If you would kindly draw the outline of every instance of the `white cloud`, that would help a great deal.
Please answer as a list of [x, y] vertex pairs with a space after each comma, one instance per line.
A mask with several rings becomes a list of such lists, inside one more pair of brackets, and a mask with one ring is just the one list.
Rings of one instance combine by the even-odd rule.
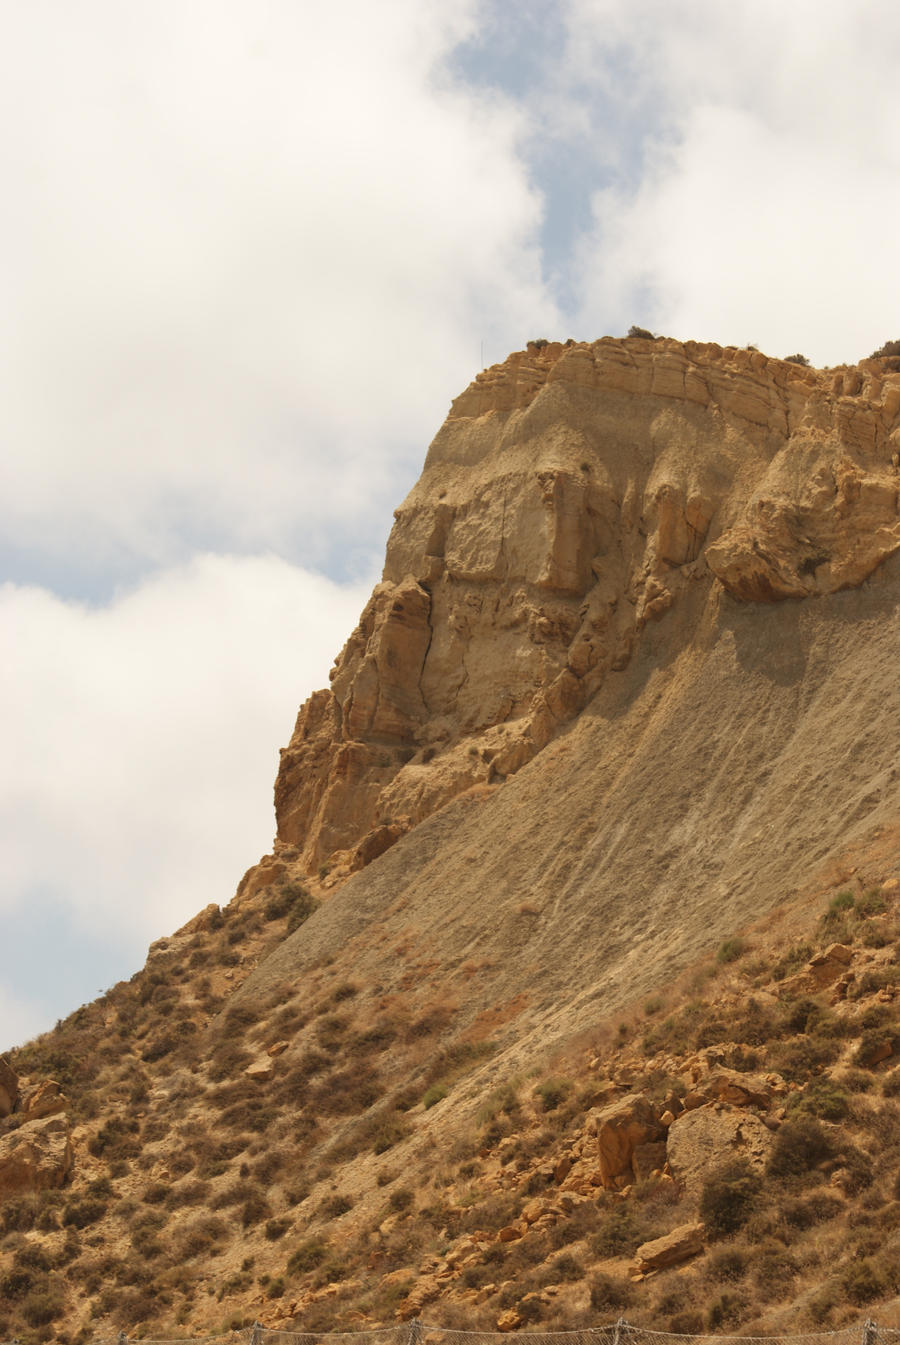
[[106, 566], [130, 556], [165, 564], [200, 543], [227, 550], [272, 546], [306, 562], [333, 559], [333, 530], [372, 538], [371, 501], [389, 507], [407, 483], [447, 402], [476, 371], [482, 337], [497, 357], [552, 321], [554, 310], [542, 285], [536, 235], [542, 206], [516, 153], [525, 120], [508, 101], [455, 87], [441, 77], [441, 61], [474, 22], [472, 0], [351, 0], [337, 7], [210, 0], [193, 5], [95, 0], [77, 7], [38, 1], [9, 12], [0, 61], [0, 145], [5, 205], [0, 224], [7, 343], [0, 349], [0, 383], [9, 451], [0, 467], [1, 519], [8, 542]]
[[622, 113], [640, 126], [641, 155], [637, 173], [623, 174], [594, 196], [594, 229], [582, 242], [578, 264], [585, 281], [581, 322], [619, 332], [635, 321], [678, 337], [756, 344], [773, 355], [803, 351], [818, 364], [854, 360], [896, 333], [898, 297], [890, 222], [900, 207], [899, 150], [892, 130], [900, 116], [896, 63], [900, 48], [900, 13], [885, 4], [800, 3], [787, 10], [772, 0], [723, 6], [712, 0], [682, 0], [664, 5], [651, 0], [572, 0], [570, 69], [583, 72], [591, 62]]
[[246, 558], [203, 556], [182, 567], [159, 573], [103, 608], [92, 609], [61, 601], [45, 591], [5, 585], [0, 591], [0, 627], [9, 656], [0, 667], [4, 751], [0, 779], [0, 853], [3, 857], [0, 911], [7, 917], [31, 899], [50, 897], [89, 938], [149, 941], [175, 928], [210, 901], [227, 902], [244, 870], [269, 848], [274, 831], [272, 795], [279, 746], [287, 743], [298, 706], [310, 691], [327, 683], [327, 669], [356, 622], [371, 584], [345, 589], [270, 556]]

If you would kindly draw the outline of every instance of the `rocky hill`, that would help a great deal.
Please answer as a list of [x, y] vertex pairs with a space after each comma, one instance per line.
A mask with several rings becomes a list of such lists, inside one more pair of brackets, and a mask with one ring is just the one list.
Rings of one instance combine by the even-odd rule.
[[302, 707], [276, 782], [277, 841], [223, 908], [213, 907], [152, 949], [143, 971], [0, 1065], [0, 1335], [77, 1340], [112, 1331], [195, 1334], [239, 1321], [320, 1330], [413, 1317], [483, 1329], [582, 1324], [619, 1316], [669, 1330], [780, 1330], [835, 1325], [877, 1305], [882, 1322], [894, 1310], [900, 1114], [895, 1059], [900, 814], [897, 771], [900, 566], [900, 374], [886, 358], [828, 372], [708, 344], [608, 338], [589, 345], [536, 343], [480, 376], [455, 402], [392, 529], [383, 576], [323, 690]]

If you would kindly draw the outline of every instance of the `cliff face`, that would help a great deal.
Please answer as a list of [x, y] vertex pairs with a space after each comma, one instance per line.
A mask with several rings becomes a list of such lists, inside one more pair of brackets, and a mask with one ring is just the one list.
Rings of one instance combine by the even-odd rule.
[[697, 592], [700, 606], [815, 598], [859, 585], [900, 546], [900, 377], [875, 359], [849, 369], [820, 372], [753, 352], [689, 342], [604, 339], [592, 344], [532, 346], [482, 374], [456, 401], [430, 448], [421, 479], [396, 513], [383, 575], [332, 673], [330, 690], [318, 692], [302, 707], [276, 781], [277, 851], [297, 857], [305, 868], [359, 869], [452, 798], [475, 785], [501, 783], [528, 762], [589, 702], [609, 675], [628, 666], [647, 626]]

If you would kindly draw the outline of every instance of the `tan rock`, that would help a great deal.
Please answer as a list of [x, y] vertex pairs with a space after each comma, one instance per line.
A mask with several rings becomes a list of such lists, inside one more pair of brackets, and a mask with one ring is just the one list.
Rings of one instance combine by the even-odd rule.
[[25, 1094], [21, 1102], [21, 1110], [26, 1119], [33, 1120], [57, 1114], [66, 1110], [67, 1100], [58, 1083], [51, 1080], [44, 1080]]
[[596, 1133], [601, 1183], [611, 1189], [625, 1185], [634, 1180], [633, 1158], [637, 1147], [662, 1139], [664, 1132], [656, 1117], [651, 1102], [643, 1094], [630, 1094], [589, 1115], [588, 1125]]
[[273, 1043], [267, 1047], [267, 1055], [274, 1058], [280, 1055], [288, 1048], [290, 1043], [285, 1040], [280, 1040]]
[[565, 1180], [572, 1168], [572, 1163], [571, 1159], [568, 1155], [564, 1155], [559, 1160], [554, 1167], [553, 1176], [554, 1181], [558, 1186]]
[[267, 1055], [254, 1060], [243, 1071], [246, 1077], [256, 1082], [267, 1082], [274, 1076], [275, 1068], [273, 1059]]
[[518, 1330], [523, 1324], [523, 1319], [515, 1309], [511, 1308], [500, 1314], [496, 1322], [496, 1329], [501, 1332], [507, 1332]]
[[0, 1201], [20, 1194], [61, 1186], [72, 1169], [74, 1162], [74, 1153], [69, 1125], [65, 1116], [60, 1115], [26, 1122], [8, 1135], [0, 1137]]
[[19, 1087], [19, 1081], [18, 1076], [4, 1057], [0, 1057], [0, 1119], [9, 1116], [14, 1110], [18, 1099]]
[[527, 1230], [527, 1224], [511, 1224], [500, 1229], [497, 1235], [498, 1241], [503, 1242], [509, 1242], [520, 1239]]
[[773, 1141], [773, 1134], [755, 1111], [739, 1109], [725, 1104], [707, 1104], [701, 1108], [683, 1113], [669, 1129], [667, 1140], [668, 1167], [673, 1176], [692, 1197], [697, 1197], [710, 1171], [728, 1160], [738, 1158], [745, 1159], [757, 1172], [764, 1169]]
[[638, 1246], [634, 1260], [630, 1268], [632, 1275], [642, 1276], [650, 1272], [681, 1263], [702, 1252], [704, 1248], [705, 1229], [701, 1223], [681, 1225], [662, 1237]]

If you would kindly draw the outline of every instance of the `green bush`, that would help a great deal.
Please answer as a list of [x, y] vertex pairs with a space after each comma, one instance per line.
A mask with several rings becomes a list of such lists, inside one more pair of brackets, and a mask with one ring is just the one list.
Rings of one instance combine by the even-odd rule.
[[776, 1178], [783, 1178], [802, 1175], [834, 1155], [834, 1147], [831, 1138], [818, 1121], [811, 1117], [785, 1121], [776, 1133], [767, 1168], [769, 1175]]
[[718, 962], [722, 964], [730, 964], [745, 955], [749, 948], [747, 941], [738, 935], [724, 941], [717, 951], [716, 957]]
[[539, 1098], [543, 1111], [548, 1112], [556, 1110], [570, 1093], [572, 1086], [568, 1080], [550, 1079], [537, 1086], [534, 1090], [534, 1095]]
[[443, 1099], [448, 1095], [448, 1090], [436, 1084], [427, 1089], [423, 1097], [423, 1105], [426, 1110], [430, 1109]]
[[699, 1214], [713, 1238], [729, 1236], [743, 1226], [757, 1207], [761, 1189], [760, 1177], [745, 1160], [735, 1159], [727, 1162], [714, 1169], [703, 1185], [699, 1203]]
[[794, 1117], [805, 1116], [835, 1122], [845, 1119], [848, 1113], [850, 1100], [848, 1093], [838, 1085], [828, 1078], [820, 1078], [813, 1081], [804, 1092], [791, 1094], [788, 1100], [787, 1109], [789, 1115]]
[[309, 1239], [299, 1244], [289, 1258], [286, 1267], [288, 1273], [292, 1275], [302, 1274], [317, 1268], [326, 1258], [330, 1250], [328, 1243], [320, 1239]]
[[590, 1304], [592, 1309], [599, 1313], [618, 1311], [628, 1306], [632, 1302], [633, 1292], [631, 1284], [626, 1280], [603, 1273], [595, 1273], [590, 1282]]

